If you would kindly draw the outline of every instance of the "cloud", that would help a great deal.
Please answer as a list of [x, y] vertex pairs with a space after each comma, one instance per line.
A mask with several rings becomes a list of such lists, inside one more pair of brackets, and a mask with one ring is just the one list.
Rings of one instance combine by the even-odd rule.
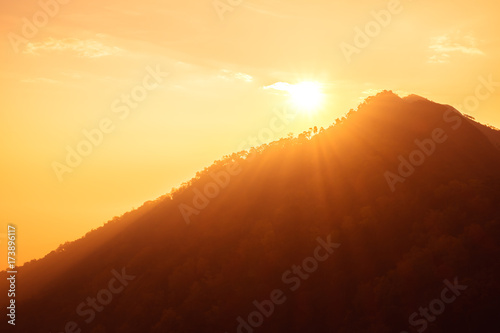
[[249, 82], [253, 81], [253, 77], [249, 75], [244, 73], [238, 73], [240, 72], [236, 73], [235, 72], [235, 77], [238, 79], [248, 82]]
[[108, 46], [98, 41], [89, 39], [85, 40], [74, 38], [68, 38], [60, 39], [50, 38], [42, 42], [31, 42], [27, 44], [24, 53], [35, 55], [40, 55], [44, 53], [61, 52], [69, 52], [74, 54], [79, 57], [96, 58], [118, 54], [124, 50], [114, 46]]
[[251, 75], [239, 72], [235, 72], [225, 69], [224, 68], [221, 72], [223, 73], [218, 76], [225, 79], [234, 79], [241, 80], [247, 82], [251, 82], [253, 81], [253, 77]]
[[264, 86], [263, 89], [268, 90], [266, 89], [270, 89], [282, 91], [287, 91], [288, 93], [292, 87], [293, 86], [289, 83], [283, 82], [277, 82], [273, 84], [268, 86]]
[[428, 62], [433, 63], [449, 63], [453, 54], [462, 54], [474, 56], [480, 56], [485, 54], [477, 47], [478, 41], [471, 34], [463, 35], [458, 31], [457, 32], [446, 34], [432, 38], [429, 48], [433, 54], [429, 57]]

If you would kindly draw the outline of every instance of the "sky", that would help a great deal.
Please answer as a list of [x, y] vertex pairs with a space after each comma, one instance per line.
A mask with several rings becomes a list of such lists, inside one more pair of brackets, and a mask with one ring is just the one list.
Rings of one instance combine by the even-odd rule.
[[[65, 242], [77, 239], [111, 219], [169, 192], [224, 155], [292, 133], [297, 134], [314, 126], [327, 127], [367, 97], [385, 89], [404, 95], [417, 94], [442, 104], [449, 104], [487, 124], [500, 127], [500, 75], [499, 4], [493, 1], [455, 1], [394, 0], [388, 1], [264, 0], [163, 0], [121, 1], [115, 0], [29, 0], [20, 2], [3, 1], [0, 6], [0, 131], [2, 139], [0, 143], [0, 246], [5, 246], [7, 224], [17, 226], [17, 264], [42, 257]], [[321, 94], [321, 102], [312, 109], [302, 110], [291, 104], [294, 87], [300, 87], [301, 82], [313, 82]], [[276, 126], [271, 126], [282, 110], [295, 108], [295, 117]], [[5, 251], [0, 259], [6, 263]]]

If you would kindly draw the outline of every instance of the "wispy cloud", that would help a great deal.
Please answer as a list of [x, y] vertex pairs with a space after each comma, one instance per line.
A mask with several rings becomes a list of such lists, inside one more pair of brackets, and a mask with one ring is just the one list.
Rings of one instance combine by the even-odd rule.
[[456, 32], [446, 34], [432, 38], [429, 48], [433, 54], [429, 58], [429, 63], [448, 63], [450, 60], [453, 54], [461, 54], [477, 56], [484, 55], [484, 52], [478, 48], [478, 40], [471, 34], [464, 35], [458, 31]]
[[251, 75], [239, 72], [234, 72], [230, 70], [225, 69], [224, 68], [219, 76], [219, 77], [227, 79], [234, 79], [241, 80], [247, 82], [251, 82], [253, 81], [253, 77]]
[[115, 46], [109, 46], [95, 40], [89, 39], [84, 40], [76, 38], [68, 38], [60, 39], [50, 38], [45, 41], [39, 42], [31, 42], [27, 44], [24, 53], [35, 55], [41, 55], [45, 53], [62, 52], [70, 52], [79, 57], [96, 58], [118, 54], [123, 51], [123, 50]]
[[263, 89], [267, 90], [269, 89], [281, 91], [290, 91], [292, 84], [284, 82], [277, 82], [273, 84], [268, 86], [264, 86]]

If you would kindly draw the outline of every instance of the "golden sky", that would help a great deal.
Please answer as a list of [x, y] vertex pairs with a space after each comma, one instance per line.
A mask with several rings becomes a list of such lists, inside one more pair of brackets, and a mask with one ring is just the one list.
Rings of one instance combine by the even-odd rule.
[[[482, 122], [500, 127], [500, 69], [499, 4], [494, 1], [414, 1], [238, 0], [129, 1], [105, 0], [30, 0], [19, 2], [2, 2], [0, 9], [1, 27], [0, 52], [0, 130], [1, 134], [0, 241], [4, 245], [8, 222], [18, 226], [18, 263], [43, 256], [65, 241], [76, 239], [115, 216], [168, 192], [217, 159], [244, 146], [250, 136], [256, 137], [276, 116], [276, 110], [289, 102], [289, 88], [303, 81], [318, 82], [324, 98], [320, 107], [311, 112], [300, 113], [273, 133], [275, 138], [302, 131], [315, 125], [326, 127], [366, 97], [382, 89], [390, 89], [402, 95], [415, 93], [441, 103], [451, 104]], [[75, 162], [71, 173], [56, 174], [53, 163], [66, 164], [68, 149], [78, 148], [90, 153]], [[86, 138], [84, 131], [98, 143], [90, 148], [81, 143]], [[268, 139], [256, 138], [259, 144]], [[102, 138], [95, 131], [98, 127]]]

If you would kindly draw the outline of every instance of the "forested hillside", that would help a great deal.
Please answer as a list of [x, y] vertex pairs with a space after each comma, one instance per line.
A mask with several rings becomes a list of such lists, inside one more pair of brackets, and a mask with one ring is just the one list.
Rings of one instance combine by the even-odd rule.
[[[225, 157], [199, 173], [188, 183], [166, 195], [91, 232], [78, 241], [66, 244], [43, 259], [28, 263], [19, 269], [18, 326], [21, 332], [152, 332], [245, 332], [335, 332], [339, 333], [372, 332], [498, 332], [497, 312], [500, 307], [500, 205], [500, 152], [478, 126], [450, 107], [419, 98], [401, 98], [389, 91], [370, 98], [327, 129], [317, 129]], [[7, 287], [4, 271], [1, 276], [2, 291]], [[88, 297], [97, 299], [95, 308], [88, 302]]]

